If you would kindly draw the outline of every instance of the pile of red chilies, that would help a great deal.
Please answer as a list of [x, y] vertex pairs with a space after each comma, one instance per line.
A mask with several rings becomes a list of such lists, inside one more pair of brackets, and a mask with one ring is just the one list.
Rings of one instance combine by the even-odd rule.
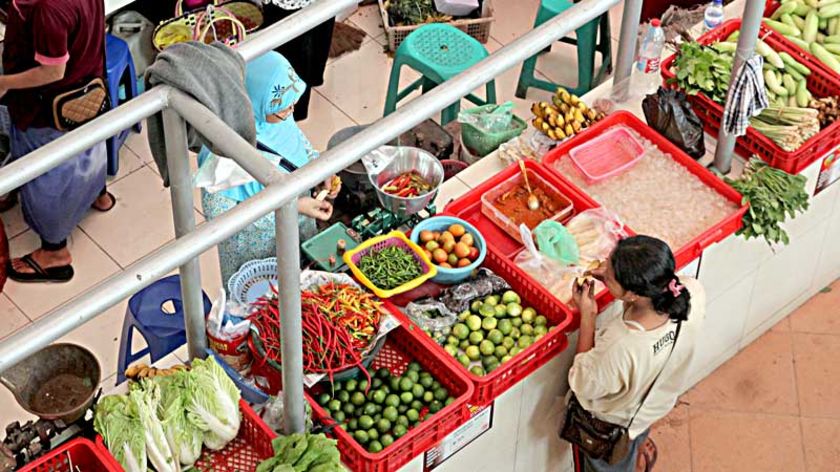
[[[362, 365], [361, 353], [370, 345], [378, 330], [381, 303], [370, 294], [352, 285], [329, 282], [312, 291], [304, 290], [301, 295], [301, 308], [303, 336], [303, 357], [304, 371], [311, 373], [327, 373], [332, 381], [334, 374], [351, 367], [358, 367], [369, 377], [368, 373]], [[272, 287], [273, 294], [262, 297], [252, 305], [251, 323], [257, 328], [266, 351], [266, 357], [281, 363], [280, 319], [277, 304], [277, 289]]]

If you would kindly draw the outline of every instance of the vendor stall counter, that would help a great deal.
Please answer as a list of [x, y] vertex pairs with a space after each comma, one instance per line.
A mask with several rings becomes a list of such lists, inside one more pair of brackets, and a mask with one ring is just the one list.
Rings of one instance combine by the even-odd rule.
[[[770, 248], [764, 240], [746, 240], [735, 234], [705, 249], [701, 256], [683, 268], [682, 274], [699, 278], [707, 292], [707, 316], [704, 327], [706, 337], [693, 368], [692, 385], [697, 383], [760, 336], [840, 275], [840, 180], [829, 186], [830, 155], [817, 160], [802, 172], [808, 179], [806, 189], [811, 197], [809, 210], [784, 225], [790, 236], [790, 245]], [[566, 351], [496, 399], [489, 418], [482, 418], [477, 412], [474, 428], [480, 428], [481, 421], [492, 424], [489, 429], [435, 469], [445, 472], [471, 470], [502, 471], [572, 471], [570, 448], [556, 436], [560, 400], [568, 389], [566, 378], [572, 362], [577, 335], [573, 333]], [[507, 167], [494, 152], [444, 184], [436, 202], [438, 209]], [[612, 83], [606, 82], [582, 98], [588, 103], [610, 95]], [[640, 104], [641, 97], [631, 97], [629, 101], [616, 105], [644, 119]], [[433, 460], [428, 453], [415, 459], [403, 469], [411, 472], [424, 470], [424, 460]], [[726, 7], [726, 18], [739, 17], [744, 1], [739, 0]], [[706, 135], [707, 155], [701, 162], [711, 163], [716, 143], [714, 137]], [[731, 176], [737, 176], [743, 168], [744, 160], [735, 159]], [[434, 453], [440, 454], [453, 445], [449, 444]]]

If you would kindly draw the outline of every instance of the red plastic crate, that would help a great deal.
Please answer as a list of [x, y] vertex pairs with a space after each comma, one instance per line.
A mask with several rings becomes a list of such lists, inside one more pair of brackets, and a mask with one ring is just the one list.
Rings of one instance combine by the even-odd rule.
[[[195, 470], [207, 472], [230, 472], [253, 471], [263, 461], [274, 456], [272, 441], [277, 435], [271, 430], [244, 400], [240, 400], [240, 409], [242, 416], [239, 433], [237, 437], [223, 449], [219, 451], [204, 450], [201, 456], [194, 466]], [[97, 436], [96, 441], [97, 446], [106, 453], [116, 465], [116, 468], [107, 470], [120, 471], [124, 470], [109, 453], [101, 436]], [[86, 469], [90, 470], [105, 470], [107, 469]]]
[[[612, 114], [592, 127], [593, 131], [602, 132], [616, 125], [624, 125], [636, 131], [643, 137], [651, 141], [662, 151], [668, 154], [676, 161], [695, 175], [706, 185], [728, 200], [736, 204], [740, 208], [683, 246], [674, 250], [677, 268], [681, 268], [697, 258], [705, 248], [736, 232], [742, 225], [742, 218], [748, 207], [741, 203], [742, 198], [740, 194], [704, 167], [689, 156], [673, 143], [651, 128], [634, 115], [625, 111], [619, 111]], [[571, 148], [578, 144], [572, 143], [562, 143], [544, 158], [543, 162], [550, 171], [559, 175], [553, 164], [569, 152]]]
[[[565, 312], [574, 315], [579, 312], [576, 308], [563, 303], [552, 295], [538, 282], [517, 268], [514, 262], [516, 255], [524, 249], [522, 243], [514, 239], [504, 230], [483, 214], [481, 210], [481, 197], [512, 176], [520, 172], [518, 165], [514, 164], [489, 179], [446, 206], [443, 213], [461, 218], [469, 222], [481, 232], [488, 244], [488, 260], [494, 258], [506, 263], [504, 269], [509, 276], [504, 278], [513, 285], [513, 279], [527, 279], [528, 284], [522, 289], [533, 293], [534, 298], [530, 303], [537, 303], [543, 296], [550, 300], [541, 311], [550, 312]], [[571, 183], [557, 173], [549, 171], [545, 165], [529, 160], [525, 160], [526, 168], [537, 174], [557, 189], [571, 200], [574, 208], [572, 215], [601, 206]], [[599, 135], [590, 128], [565, 143], [581, 143], [589, 136], [595, 137]], [[596, 297], [600, 310], [611, 302], [612, 298], [606, 290], [602, 290]], [[579, 322], [575, 318], [567, 329], [575, 329]], [[629, 233], [633, 232], [626, 228]]]
[[[342, 461], [353, 472], [386, 472], [395, 471], [442, 440], [471, 417], [467, 403], [473, 395], [473, 387], [468, 379], [448, 363], [442, 361], [441, 356], [448, 354], [431, 350], [422, 338], [426, 334], [405, 323], [388, 334], [386, 342], [371, 365], [370, 372], [385, 366], [394, 374], [401, 375], [412, 360], [419, 363], [423, 369], [431, 374], [455, 399], [452, 403], [411, 429], [406, 434], [378, 453], [370, 453], [364, 448], [341, 427], [334, 428], [331, 434], [336, 437]], [[326, 388], [323, 384], [314, 387], [306, 393], [313, 410], [313, 418], [329, 425], [334, 422], [325, 410], [310, 395], [316, 395]], [[384, 303], [397, 317], [400, 313], [388, 302]]]
[[76, 438], [49, 452], [44, 456], [31, 463], [24, 466], [18, 471], [23, 472], [70, 472], [70, 461], [82, 471], [102, 471], [117, 472], [122, 470], [107, 450], [98, 448], [93, 442], [84, 438]]
[[[836, 122], [808, 140], [798, 150], [791, 152], [785, 151], [769, 138], [749, 126], [746, 135], [738, 137], [736, 141], [736, 151], [746, 157], [756, 155], [774, 167], [793, 174], [797, 174], [832, 150], [840, 144], [840, 122]], [[807, 86], [812, 95], [819, 98], [834, 95], [840, 95], [840, 76], [830, 71], [810, 54], [806, 54], [782, 36], [762, 25], [760, 35], [767, 44], [778, 52], [786, 52], [813, 71], [807, 78]], [[717, 136], [723, 117], [723, 107], [703, 94], [688, 97], [696, 114], [703, 121], [706, 132]], [[705, 45], [724, 39], [734, 32], [740, 29], [741, 20], [730, 20], [700, 37], [697, 42]], [[676, 76], [671, 68], [677, 55], [671, 55], [661, 63], [661, 72], [666, 82]], [[667, 86], [676, 87], [675, 83]]]

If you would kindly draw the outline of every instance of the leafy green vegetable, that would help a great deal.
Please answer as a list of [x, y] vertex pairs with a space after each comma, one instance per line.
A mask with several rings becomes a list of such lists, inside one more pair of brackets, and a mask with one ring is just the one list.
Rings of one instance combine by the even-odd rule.
[[159, 408], [159, 416], [163, 424], [165, 434], [171, 449], [176, 458], [182, 465], [191, 466], [198, 460], [201, 454], [204, 432], [188, 420], [186, 406], [189, 396], [186, 384], [187, 378], [190, 374], [186, 371], [179, 371], [169, 376], [157, 377], [153, 380], [158, 383], [162, 390], [161, 401]]
[[329, 439], [323, 434], [296, 433], [291, 435], [278, 437], [272, 443], [275, 456], [262, 462], [257, 468], [255, 472], [339, 472], [343, 471], [340, 461], [340, 455], [335, 440]]
[[702, 92], [716, 102], [721, 103], [725, 102], [731, 76], [732, 62], [732, 55], [723, 49], [719, 50], [712, 46], [705, 46], [695, 42], [685, 42], [680, 45], [680, 49], [673, 64], [676, 71], [676, 79], [671, 79], [690, 95], [695, 95]]
[[748, 164], [740, 178], [736, 180], [727, 178], [726, 182], [743, 195], [743, 203], [749, 203], [750, 207], [743, 219], [743, 226], [738, 233], [748, 239], [762, 237], [770, 244], [776, 243], [789, 244], [789, 236], [780, 225], [789, 217], [794, 217], [797, 212], [804, 212], [809, 206], [808, 195], [805, 191], [806, 177], [799, 175], [793, 175], [771, 167], [763, 161], [753, 158]]
[[198, 359], [192, 360], [192, 368], [186, 382], [188, 393], [188, 399], [186, 403], [189, 420], [204, 432], [204, 445], [212, 450], [220, 450], [237, 436], [241, 420], [239, 408], [240, 393], [236, 386], [217, 362], [210, 357], [204, 360]]
[[100, 399], [95, 409], [94, 428], [103, 438], [106, 445], [114, 457], [127, 472], [145, 472], [147, 459], [144, 431], [134, 407], [126, 395], [110, 395]]
[[160, 402], [160, 389], [158, 385], [152, 382], [144, 382], [142, 389], [136, 388], [129, 393], [129, 397], [135, 406], [145, 434], [146, 451], [149, 461], [157, 472], [173, 472], [180, 471], [179, 465], [175, 459], [164, 432], [163, 426], [157, 416], [158, 407]]

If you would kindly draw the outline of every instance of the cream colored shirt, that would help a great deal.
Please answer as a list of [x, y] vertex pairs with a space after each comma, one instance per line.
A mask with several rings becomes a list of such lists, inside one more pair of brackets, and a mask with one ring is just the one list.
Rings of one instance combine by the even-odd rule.
[[705, 313], [706, 300], [704, 290], [697, 280], [681, 276], [681, 281], [689, 291], [691, 298], [691, 306], [687, 322], [683, 323], [673, 354], [669, 357], [676, 332], [677, 324], [669, 322], [658, 328], [648, 331], [640, 331], [637, 324], [625, 322], [623, 306], [619, 302], [611, 311], [603, 313], [598, 317], [606, 317], [596, 332], [595, 345], [590, 351], [576, 355], [569, 376], [569, 385], [583, 407], [600, 419], [619, 425], [627, 426], [646, 392], [661, 370], [661, 375], [632, 424], [629, 432], [632, 439], [646, 430], [655, 422], [667, 415], [674, 406], [678, 396], [684, 391], [691, 372], [690, 367], [695, 351]]

